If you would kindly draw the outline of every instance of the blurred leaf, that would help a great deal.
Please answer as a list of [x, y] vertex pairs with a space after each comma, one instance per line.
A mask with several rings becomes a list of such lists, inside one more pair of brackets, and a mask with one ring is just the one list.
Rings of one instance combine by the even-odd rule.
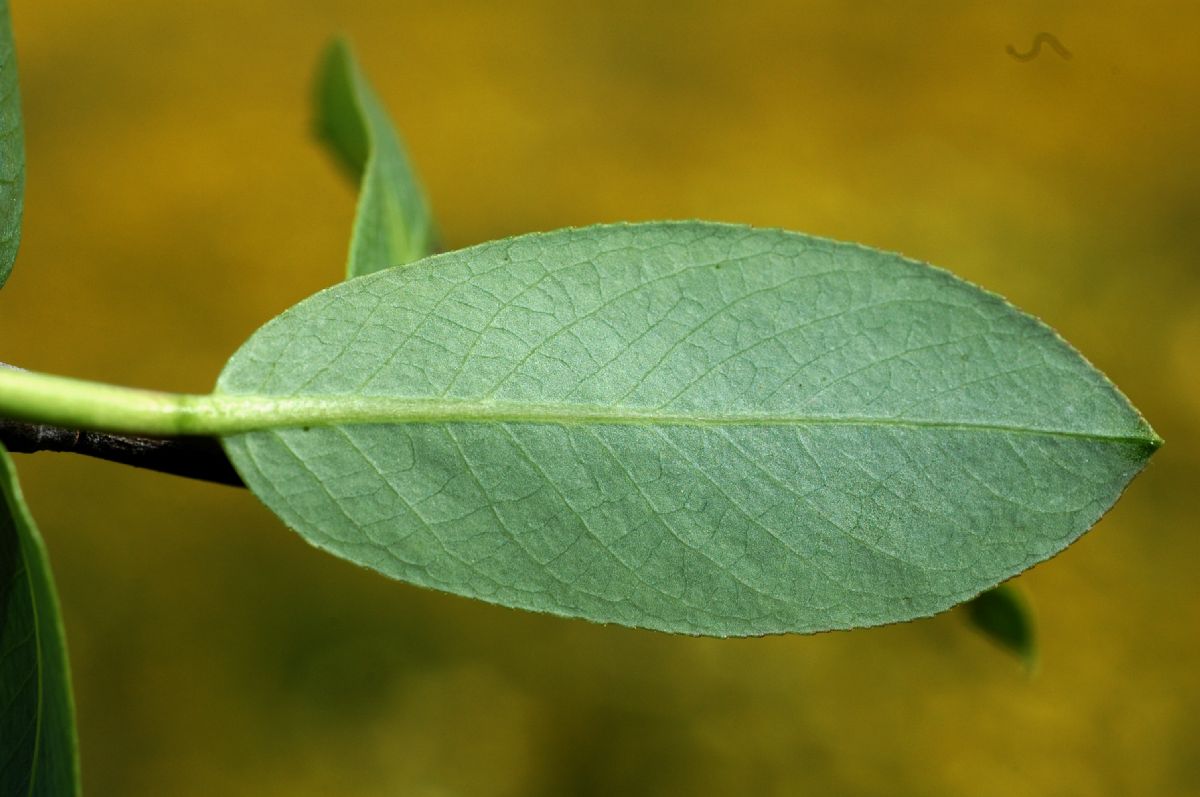
[[52, 577], [44, 545], [24, 503], [13, 464], [6, 451], [0, 450], [0, 645], [0, 795], [79, 795], [79, 772], [72, 697], [64, 635]]
[[8, 0], [0, 0], [0, 288], [4, 285], [10, 275], [20, 242], [25, 168], [22, 121], [15, 50], [12, 34]]
[[405, 148], [382, 105], [361, 72], [347, 42], [339, 40], [329, 46], [321, 62], [316, 82], [316, 133], [353, 178], [360, 181], [360, 191], [347, 268], [348, 278], [411, 262], [432, 254], [435, 248], [437, 235], [429, 206], [423, 190], [409, 163]]
[[1036, 660], [1036, 637], [1032, 614], [1027, 601], [1016, 588], [1008, 584], [1002, 584], [977, 596], [965, 605], [969, 621], [979, 632], [1018, 657], [1028, 669], [1032, 669]]
[[1102, 516], [1161, 441], [1110, 383], [1044, 324], [944, 271], [877, 250], [784, 232], [695, 222], [602, 226], [501, 240], [340, 284], [297, 305], [262, 328], [235, 354], [219, 380], [219, 393], [268, 398], [269, 429], [225, 437], [226, 449], [250, 488], [289, 525], [319, 547], [394, 577], [510, 606], [669, 631], [727, 636], [867, 626], [934, 614], [1062, 550]]

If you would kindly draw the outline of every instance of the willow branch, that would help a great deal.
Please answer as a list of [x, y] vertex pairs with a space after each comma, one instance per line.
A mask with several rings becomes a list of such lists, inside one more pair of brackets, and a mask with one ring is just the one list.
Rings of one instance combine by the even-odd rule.
[[232, 486], [245, 486], [216, 438], [195, 436], [153, 437], [118, 434], [85, 430], [0, 418], [0, 443], [11, 453], [59, 452], [73, 453], [155, 471]]

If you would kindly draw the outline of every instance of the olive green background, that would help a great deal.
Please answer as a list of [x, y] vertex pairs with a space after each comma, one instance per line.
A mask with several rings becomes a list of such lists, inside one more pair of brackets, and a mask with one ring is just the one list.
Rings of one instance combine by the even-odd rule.
[[[308, 135], [308, 81], [327, 36], [346, 31], [406, 136], [450, 248], [509, 234], [606, 220], [696, 217], [777, 226], [873, 244], [946, 266], [1048, 320], [1118, 383], [1168, 441], [1117, 507], [1076, 546], [1018, 580], [1036, 603], [1043, 653], [1035, 678], [968, 629], [961, 613], [871, 631], [733, 641], [680, 638], [519, 613], [401, 585], [314, 551], [244, 492], [45, 453], [17, 460], [54, 560], [73, 662], [86, 791], [94, 795], [980, 795], [1167, 795], [1200, 793], [1200, 546], [1196, 518], [1200, 469], [1200, 8], [1193, 2], [437, 3], [337, 0], [13, 1], [29, 155], [22, 254], [0, 301], [0, 359], [25, 367], [137, 386], [206, 392], [227, 356], [264, 320], [342, 275], [354, 193]], [[1017, 61], [1004, 48], [1028, 49], [1038, 31], [1054, 32], [1074, 56]]]

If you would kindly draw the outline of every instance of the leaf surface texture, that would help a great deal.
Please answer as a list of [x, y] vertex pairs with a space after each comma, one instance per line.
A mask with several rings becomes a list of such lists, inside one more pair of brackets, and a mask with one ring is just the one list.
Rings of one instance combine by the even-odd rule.
[[692, 222], [602, 226], [500, 240], [350, 281], [317, 294], [267, 324], [236, 353], [220, 378], [218, 392], [240, 396], [317, 397], [346, 412], [224, 438], [227, 451], [250, 488], [289, 525], [323, 549], [400, 579], [510, 606], [668, 631], [726, 636], [867, 626], [928, 615], [963, 601], [1061, 550], [1098, 520], [1154, 451], [1159, 439], [1115, 387], [1044, 324], [940, 269], [875, 250], [786, 232]]

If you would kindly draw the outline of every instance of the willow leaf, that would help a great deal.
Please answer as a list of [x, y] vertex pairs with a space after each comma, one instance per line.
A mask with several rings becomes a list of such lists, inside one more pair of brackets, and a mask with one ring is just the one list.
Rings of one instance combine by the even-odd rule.
[[250, 488], [289, 525], [319, 547], [399, 579], [515, 607], [663, 630], [725, 636], [866, 626], [929, 615], [964, 600], [1061, 550], [1100, 518], [1161, 441], [1111, 383], [1047, 327], [998, 298], [933, 267], [868, 248], [784, 232], [696, 222], [603, 226], [500, 240], [343, 283], [300, 303], [259, 330], [230, 360], [217, 389], [276, 415], [257, 430], [224, 437], [225, 449]]
[[8, 0], [0, 0], [0, 288], [4, 285], [10, 274], [20, 241], [25, 170], [23, 131], [15, 51], [13, 40]]
[[1036, 662], [1037, 652], [1036, 634], [1032, 612], [1025, 597], [1014, 587], [1008, 584], [1002, 584], [979, 595], [965, 605], [969, 622], [987, 638], [1019, 658], [1028, 670], [1032, 670]]
[[429, 255], [435, 250], [437, 234], [426, 196], [411, 166], [402, 141], [378, 98], [362, 73], [347, 43], [339, 40], [331, 44], [322, 59], [316, 82], [315, 103], [317, 134], [347, 171], [361, 184], [347, 267], [347, 277], [359, 276], [392, 266], [406, 264]]
[[25, 505], [10, 457], [0, 446], [0, 794], [57, 797], [79, 794], [79, 770], [68, 662], [55, 589], [44, 545]]

